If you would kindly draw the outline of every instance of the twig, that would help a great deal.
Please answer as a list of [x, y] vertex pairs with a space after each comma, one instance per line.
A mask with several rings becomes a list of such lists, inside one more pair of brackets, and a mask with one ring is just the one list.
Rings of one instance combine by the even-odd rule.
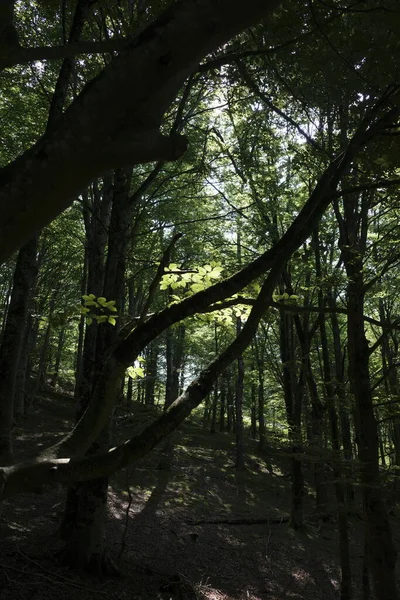
[[281, 516], [283, 517], [265, 518], [222, 518], [208, 519], [190, 520], [184, 521], [191, 525], [216, 524], [239, 525], [275, 524], [288, 523], [290, 518]]
[[171, 241], [168, 245], [164, 252], [158, 268], [154, 278], [150, 285], [149, 290], [148, 296], [145, 303], [140, 316], [139, 324], [141, 324], [145, 318], [147, 314], [149, 308], [152, 302], [159, 283], [170, 260], [170, 256], [173, 248], [177, 242], [182, 236], [182, 233], [176, 233], [173, 237]]

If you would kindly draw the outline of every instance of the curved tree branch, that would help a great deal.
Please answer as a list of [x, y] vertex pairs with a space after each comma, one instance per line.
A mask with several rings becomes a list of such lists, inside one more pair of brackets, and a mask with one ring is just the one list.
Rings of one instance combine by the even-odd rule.
[[113, 168], [161, 160], [176, 160], [186, 151], [186, 137], [175, 135], [167, 137], [161, 135], [159, 129], [165, 113], [187, 78], [196, 68], [202, 58], [237, 34], [269, 14], [279, 5], [280, 0], [218, 0], [177, 0], [154, 22], [129, 42], [123, 51], [108, 64], [102, 72], [90, 82], [57, 122], [36, 144], [11, 164], [0, 170], [0, 262], [4, 260], [34, 234], [70, 205], [72, 201], [89, 182]]
[[[201, 372], [200, 376], [190, 384], [181, 396], [157, 419], [140, 434], [105, 453], [84, 457], [85, 452], [103, 428], [115, 400], [121, 374], [144, 339], [152, 339], [171, 324], [155, 329], [151, 319], [141, 325], [118, 344], [107, 363], [88, 409], [69, 436], [35, 460], [0, 469], [0, 498], [6, 498], [21, 492], [38, 490], [47, 485], [61, 484], [66, 485], [78, 480], [88, 480], [104, 475], [108, 475], [147, 454], [180, 424], [211, 390], [216, 378], [247, 348], [255, 334], [260, 321], [271, 302], [271, 296], [282, 270], [294, 251], [310, 236], [329, 203], [329, 199], [351, 163], [364, 144], [375, 136], [393, 115], [392, 111], [380, 119], [377, 107], [362, 123], [350, 142], [346, 151], [337, 157], [325, 171], [311, 196], [300, 214], [290, 228], [274, 246], [274, 257], [270, 262], [270, 270], [245, 324], [235, 340]], [[185, 306], [195, 306], [199, 296], [206, 294], [206, 290], [189, 299]], [[73, 459], [57, 458], [69, 450], [76, 454]], [[152, 318], [158, 320], [165, 310]], [[185, 303], [165, 309], [169, 311]], [[295, 235], [288, 239], [287, 232]], [[141, 329], [142, 336], [137, 337]], [[303, 219], [298, 219], [303, 212]]]
[[[384, 105], [380, 102], [363, 120], [349, 143], [347, 150], [334, 159], [324, 172], [309, 199], [292, 224], [273, 247], [249, 265], [229, 278], [210, 287], [179, 303], [175, 304], [152, 316], [146, 322], [141, 323], [130, 332], [114, 348], [99, 378], [90, 403], [84, 414], [71, 433], [58, 444], [47, 451], [47, 456], [83, 456], [104, 427], [114, 406], [118, 382], [127, 367], [132, 364], [145, 347], [154, 339], [173, 324], [193, 315], [212, 304], [234, 295], [256, 278], [268, 272], [280, 274], [284, 266], [294, 252], [311, 234], [330, 202], [331, 197], [355, 157], [367, 142], [374, 138], [390, 120], [397, 116], [392, 111], [381, 116]], [[263, 310], [265, 311], [272, 298], [263, 299]], [[252, 308], [251, 316], [258, 313], [259, 301]], [[249, 316], [248, 322], [252, 322], [253, 317]]]

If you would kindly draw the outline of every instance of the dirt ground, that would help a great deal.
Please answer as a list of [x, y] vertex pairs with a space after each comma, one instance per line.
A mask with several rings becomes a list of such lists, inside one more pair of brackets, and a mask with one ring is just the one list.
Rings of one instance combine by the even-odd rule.
[[[164, 457], [165, 445], [134, 467], [117, 473], [110, 485], [107, 539], [109, 553], [121, 570], [121, 577], [101, 580], [60, 567], [56, 556], [59, 545], [56, 531], [63, 509], [64, 491], [60, 489], [40, 496], [26, 494], [4, 503], [0, 517], [0, 600], [68, 600], [88, 600], [94, 598], [161, 600], [270, 600], [297, 599], [330, 600], [339, 597], [338, 545], [335, 519], [321, 527], [314, 517], [311, 489], [306, 502], [307, 527], [304, 532], [294, 533], [287, 525], [290, 497], [290, 482], [285, 476], [285, 458], [275, 451], [270, 457], [274, 472], [269, 472], [264, 459], [257, 454], [254, 442], [247, 441], [247, 470], [238, 474], [234, 468], [235, 448], [233, 436], [227, 433], [209, 434], [200, 427], [195, 417], [173, 435], [173, 447], [169, 468], [160, 468], [160, 461]], [[15, 430], [15, 446], [18, 457], [27, 457], [40, 447], [45, 447], [68, 431], [73, 417], [73, 401], [64, 397], [40, 398], [27, 420]], [[131, 416], [121, 413], [115, 419], [114, 438], [122, 441], [154, 417], [154, 411], [141, 407]], [[362, 521], [355, 516], [350, 522], [356, 598], [360, 596], [363, 547], [362, 538]], [[400, 538], [398, 523], [393, 522], [395, 538]]]

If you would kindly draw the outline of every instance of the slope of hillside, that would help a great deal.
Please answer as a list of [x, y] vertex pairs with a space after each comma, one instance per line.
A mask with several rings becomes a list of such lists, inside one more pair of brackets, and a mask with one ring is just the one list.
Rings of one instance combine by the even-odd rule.
[[[1, 516], [0, 599], [58, 600], [99, 598], [134, 599], [279, 600], [283, 598], [325, 600], [338, 598], [338, 546], [332, 493], [332, 521], [322, 526], [314, 519], [312, 493], [306, 499], [307, 527], [302, 533], [293, 533], [287, 524], [290, 507], [290, 481], [284, 476], [287, 459], [283, 451], [276, 449], [268, 456], [267, 463], [272, 463], [272, 472], [267, 468], [266, 457], [258, 456], [254, 442], [247, 440], [247, 471], [237, 473], [234, 468], [235, 439], [228, 433], [208, 434], [194, 417], [172, 436], [172, 440], [135, 466], [118, 473], [112, 480], [109, 500], [108, 541], [109, 554], [118, 564], [121, 574], [118, 578], [98, 578], [66, 570], [56, 557], [59, 547], [56, 530], [63, 507], [63, 490], [56, 490], [42, 496], [24, 495], [4, 504]], [[39, 446], [45, 446], [67, 430], [74, 414], [71, 400], [40, 398], [29, 418], [16, 432], [18, 452], [25, 455]], [[121, 440], [153, 418], [155, 409], [135, 406], [135, 415], [121, 414], [115, 418], [114, 436]], [[356, 582], [361, 582], [363, 545], [361, 520], [353, 516], [351, 523], [353, 565]]]

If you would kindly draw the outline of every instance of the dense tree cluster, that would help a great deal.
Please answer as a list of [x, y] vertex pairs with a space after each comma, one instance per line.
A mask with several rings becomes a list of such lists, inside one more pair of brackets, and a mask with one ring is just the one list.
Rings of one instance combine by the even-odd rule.
[[[103, 528], [109, 476], [153, 450], [197, 407], [202, 405], [204, 426], [236, 435], [236, 469], [246, 468], [245, 434], [256, 438], [266, 462], [271, 444], [286, 443], [291, 459], [292, 504], [290, 526], [299, 531], [304, 525], [304, 465], [312, 465], [317, 513], [326, 518], [329, 492], [335, 494], [340, 545], [341, 600], [354, 598], [349, 547], [348, 514], [362, 496], [366, 537], [366, 566], [378, 600], [396, 600], [396, 557], [386, 504], [399, 502], [400, 431], [398, 366], [400, 297], [398, 288], [400, 83], [398, 73], [400, 22], [397, 1], [356, 0], [349, 4], [321, 1], [234, 0], [120, 1], [106, 0], [44, 1], [6, 0], [0, 4], [0, 118], [3, 141], [0, 156], [0, 289], [0, 475], [2, 499], [59, 484], [69, 486], [61, 529], [66, 560], [77, 565], [105, 569], [109, 566]], [[58, 444], [15, 464], [11, 429], [41, 393], [57, 388], [75, 395], [76, 424]], [[129, 410], [133, 402], [161, 406], [160, 417], [136, 436], [110, 450], [110, 424], [115, 406]]]

